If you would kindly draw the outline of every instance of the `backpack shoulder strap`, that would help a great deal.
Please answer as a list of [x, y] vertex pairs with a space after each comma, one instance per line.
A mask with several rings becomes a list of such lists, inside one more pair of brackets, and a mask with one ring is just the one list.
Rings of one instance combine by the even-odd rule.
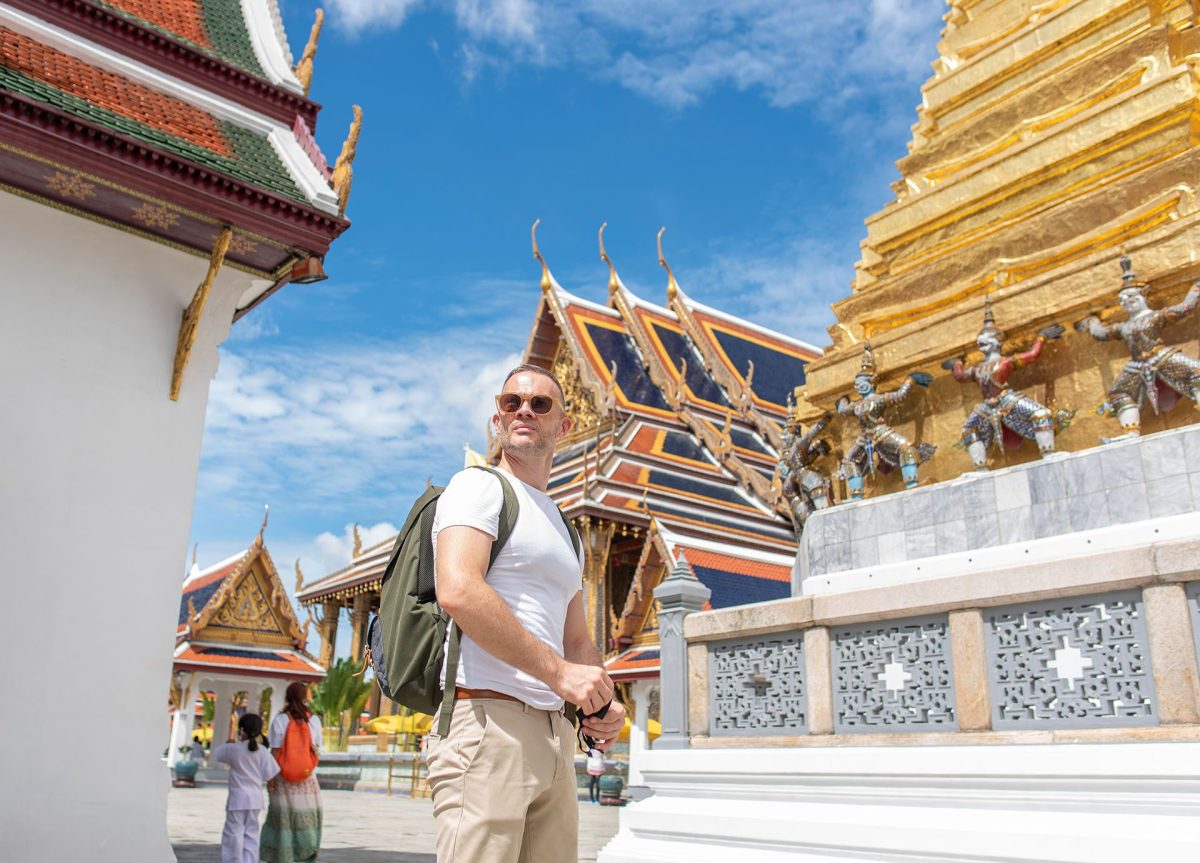
[[568, 531], [576, 556], [579, 557], [581, 552], [581, 540], [577, 530], [574, 525], [559, 508], [559, 513]]

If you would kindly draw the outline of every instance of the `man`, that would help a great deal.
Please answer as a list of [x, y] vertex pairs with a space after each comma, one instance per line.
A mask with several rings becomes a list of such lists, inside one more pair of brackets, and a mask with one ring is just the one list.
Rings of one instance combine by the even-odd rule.
[[592, 715], [609, 705], [604, 717], [587, 718], [582, 728], [600, 750], [609, 749], [623, 726], [626, 710], [613, 699], [613, 685], [588, 634], [583, 606], [581, 557], [575, 553], [567, 527], [546, 491], [556, 442], [571, 429], [561, 386], [548, 371], [524, 364], [508, 374], [492, 420], [503, 452], [498, 467], [508, 478], [519, 504], [516, 527], [490, 570], [489, 555], [498, 530], [502, 491], [497, 478], [481, 470], [465, 470], [453, 477], [439, 500], [433, 530], [438, 602], [463, 631], [450, 732], [443, 739], [431, 733], [426, 756], [437, 824], [438, 863], [574, 863], [577, 859], [578, 809], [573, 761], [576, 744], [574, 728], [563, 712], [565, 701]]

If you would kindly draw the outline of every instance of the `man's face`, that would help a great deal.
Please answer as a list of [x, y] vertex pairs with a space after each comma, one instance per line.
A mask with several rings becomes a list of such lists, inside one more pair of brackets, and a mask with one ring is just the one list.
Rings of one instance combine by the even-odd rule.
[[[523, 399], [519, 407], [513, 412], [497, 412], [493, 418], [503, 451], [532, 456], [543, 456], [553, 451], [555, 442], [571, 428], [571, 420], [564, 414], [561, 394], [552, 380], [544, 375], [523, 371], [514, 375], [505, 382], [502, 392], [519, 394]], [[533, 411], [528, 398], [539, 395], [550, 396], [555, 403], [548, 413], [539, 415]]]

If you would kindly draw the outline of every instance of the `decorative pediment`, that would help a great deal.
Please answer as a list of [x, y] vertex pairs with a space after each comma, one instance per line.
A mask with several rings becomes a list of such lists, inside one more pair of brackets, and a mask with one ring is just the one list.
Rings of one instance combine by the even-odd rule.
[[303, 647], [304, 635], [269, 554], [263, 545], [260, 536], [228, 575], [199, 612], [189, 615], [189, 640]]

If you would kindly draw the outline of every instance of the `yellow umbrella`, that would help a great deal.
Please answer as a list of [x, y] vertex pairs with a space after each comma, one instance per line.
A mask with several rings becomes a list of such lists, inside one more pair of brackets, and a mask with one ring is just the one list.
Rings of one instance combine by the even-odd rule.
[[431, 729], [433, 717], [422, 714], [414, 714], [409, 716], [391, 715], [378, 716], [370, 720], [365, 727], [366, 731], [370, 733], [404, 734], [425, 734]]
[[[661, 735], [661, 724], [658, 720], [648, 719], [648, 732], [649, 740], [653, 741]], [[631, 728], [632, 724], [630, 719], [627, 715], [624, 726], [618, 738], [619, 742], [629, 743]]]

